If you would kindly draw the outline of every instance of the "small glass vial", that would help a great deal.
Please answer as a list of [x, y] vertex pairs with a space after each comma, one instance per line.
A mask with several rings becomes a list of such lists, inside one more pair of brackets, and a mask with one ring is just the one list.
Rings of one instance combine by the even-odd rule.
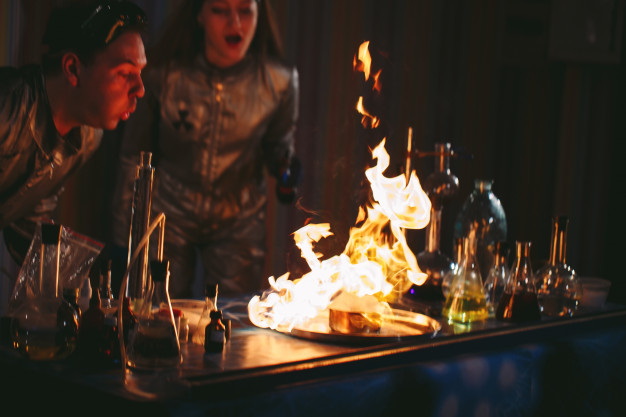
[[205, 287], [205, 305], [196, 325], [195, 331], [192, 335], [192, 343], [200, 345], [203, 345], [205, 340], [205, 329], [210, 321], [210, 313], [217, 308], [216, 303], [217, 299], [218, 287], [218, 283], [208, 283]]
[[566, 262], [566, 252], [568, 216], [556, 216], [553, 220], [549, 263], [538, 270], [536, 276], [537, 295], [540, 308], [543, 315], [552, 317], [567, 316], [573, 316], [582, 298], [582, 285], [575, 272]]
[[469, 236], [464, 239], [464, 255], [459, 268], [454, 276], [442, 310], [442, 315], [450, 321], [465, 324], [472, 322], [484, 320], [488, 318], [489, 314], [487, 306], [479, 267], [476, 258], [476, 239], [473, 229]]
[[516, 259], [497, 308], [496, 313], [496, 319], [506, 321], [518, 322], [537, 321], [541, 319], [541, 315], [534, 283], [530, 259], [531, 242], [516, 242]]
[[210, 323], [206, 326], [205, 333], [204, 349], [206, 353], [214, 353], [223, 351], [226, 339], [226, 329], [222, 321], [222, 314], [221, 310], [212, 310], [210, 313]]

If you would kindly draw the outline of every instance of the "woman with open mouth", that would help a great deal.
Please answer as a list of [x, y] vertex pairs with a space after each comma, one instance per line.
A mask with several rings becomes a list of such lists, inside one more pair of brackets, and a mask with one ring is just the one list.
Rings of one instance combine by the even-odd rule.
[[148, 67], [144, 73], [145, 98], [139, 102], [135, 114], [124, 127], [121, 155], [121, 165], [114, 200], [114, 248], [118, 247], [119, 259], [126, 260], [134, 174], [141, 150], [152, 152], [155, 172], [152, 200], [152, 213], [166, 213], [164, 256], [171, 262], [170, 295], [174, 298], [202, 297], [192, 291], [194, 281], [197, 258], [201, 260], [204, 282], [217, 282], [223, 294], [258, 291], [266, 281], [262, 274], [265, 255], [265, 215], [267, 196], [264, 169], [277, 179], [276, 195], [282, 203], [294, 201], [300, 166], [294, 155], [294, 134], [298, 111], [298, 71], [282, 61], [282, 47], [267, 0], [187, 0], [181, 2], [165, 26], [162, 36], [148, 52]]

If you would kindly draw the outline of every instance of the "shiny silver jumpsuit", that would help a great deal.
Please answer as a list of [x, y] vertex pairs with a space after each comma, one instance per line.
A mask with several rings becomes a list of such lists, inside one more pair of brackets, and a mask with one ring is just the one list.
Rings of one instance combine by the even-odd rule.
[[267, 197], [265, 170], [278, 178], [289, 165], [294, 153], [294, 133], [298, 112], [298, 71], [270, 60], [262, 64], [249, 56], [234, 67], [224, 70], [213, 67], [199, 54], [193, 67], [170, 66], [169, 71], [154, 69], [145, 73], [146, 96], [138, 103], [137, 110], [124, 127], [119, 174], [114, 197], [114, 244], [126, 248], [128, 244], [134, 174], [140, 151], [153, 151], [153, 164], [156, 168], [152, 200], [152, 219], [161, 211], [166, 215], [164, 257], [170, 260], [170, 297], [175, 298], [191, 298], [197, 255], [202, 260], [205, 282], [218, 282], [221, 294], [232, 294], [259, 290], [266, 286], [266, 278], [262, 276], [265, 251], [265, 212]]

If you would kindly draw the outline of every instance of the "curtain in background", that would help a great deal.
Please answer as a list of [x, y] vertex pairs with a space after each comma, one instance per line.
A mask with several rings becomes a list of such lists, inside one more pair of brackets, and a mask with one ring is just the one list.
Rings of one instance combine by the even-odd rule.
[[[568, 262], [582, 275], [602, 276], [613, 280], [613, 295], [626, 292], [618, 263], [624, 229], [619, 198], [624, 189], [619, 165], [624, 154], [626, 75], [622, 57], [624, 1], [574, 2], [571, 6], [599, 24], [608, 15], [613, 28], [610, 52], [597, 48], [573, 56], [554, 38], [573, 39], [590, 26], [583, 24], [560, 30], [554, 19], [562, 15], [561, 0], [462, 1], [410, 0], [272, 0], [286, 47], [287, 59], [299, 69], [301, 86], [297, 152], [303, 163], [304, 174], [298, 207], [279, 205], [270, 198], [267, 274], [278, 276], [289, 270], [297, 274], [303, 266], [290, 234], [307, 221], [329, 222], [336, 236], [320, 243], [320, 252], [331, 256], [341, 252], [359, 205], [368, 197], [363, 172], [371, 160], [370, 150], [384, 138], [392, 162], [387, 176], [400, 174], [409, 126], [413, 129], [413, 148], [433, 151], [435, 142], [447, 142], [472, 154], [474, 159], [452, 159], [451, 171], [459, 177], [461, 190], [443, 209], [441, 249], [452, 257], [452, 226], [463, 201], [470, 193], [475, 179], [490, 178], [506, 212], [509, 228], [508, 241], [532, 240], [533, 267], [538, 268], [548, 259], [551, 216], [569, 214]], [[109, 202], [119, 144], [114, 137], [105, 142], [89, 165], [69, 183], [59, 210], [62, 223], [103, 241], [107, 241]], [[41, 35], [49, 9], [62, 1], [0, 0], [0, 65], [16, 65], [37, 60]], [[351, 66], [359, 45], [369, 39], [374, 68], [381, 70], [382, 90], [378, 96]], [[149, 13], [151, 37], [155, 35], [176, 0], [136, 1]], [[379, 129], [365, 130], [355, 107], [359, 95], [381, 121]], [[413, 165], [422, 180], [434, 169], [433, 159], [413, 160]], [[407, 236], [415, 254], [424, 249], [424, 231], [411, 231]], [[587, 10], [601, 3], [606, 10]], [[570, 14], [565, 21], [575, 22]]]

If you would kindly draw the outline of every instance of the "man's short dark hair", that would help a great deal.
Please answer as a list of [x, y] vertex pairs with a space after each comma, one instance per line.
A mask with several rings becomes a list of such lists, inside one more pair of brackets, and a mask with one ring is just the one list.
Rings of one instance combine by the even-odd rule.
[[75, 53], [85, 63], [90, 63], [97, 52], [103, 49], [124, 32], [133, 31], [143, 33], [146, 29], [147, 20], [145, 12], [138, 6], [130, 1], [122, 0], [101, 0], [93, 2], [75, 3], [52, 10], [42, 40], [43, 49], [42, 64], [45, 73], [53, 73], [60, 70], [61, 58], [64, 53], [70, 51]]

